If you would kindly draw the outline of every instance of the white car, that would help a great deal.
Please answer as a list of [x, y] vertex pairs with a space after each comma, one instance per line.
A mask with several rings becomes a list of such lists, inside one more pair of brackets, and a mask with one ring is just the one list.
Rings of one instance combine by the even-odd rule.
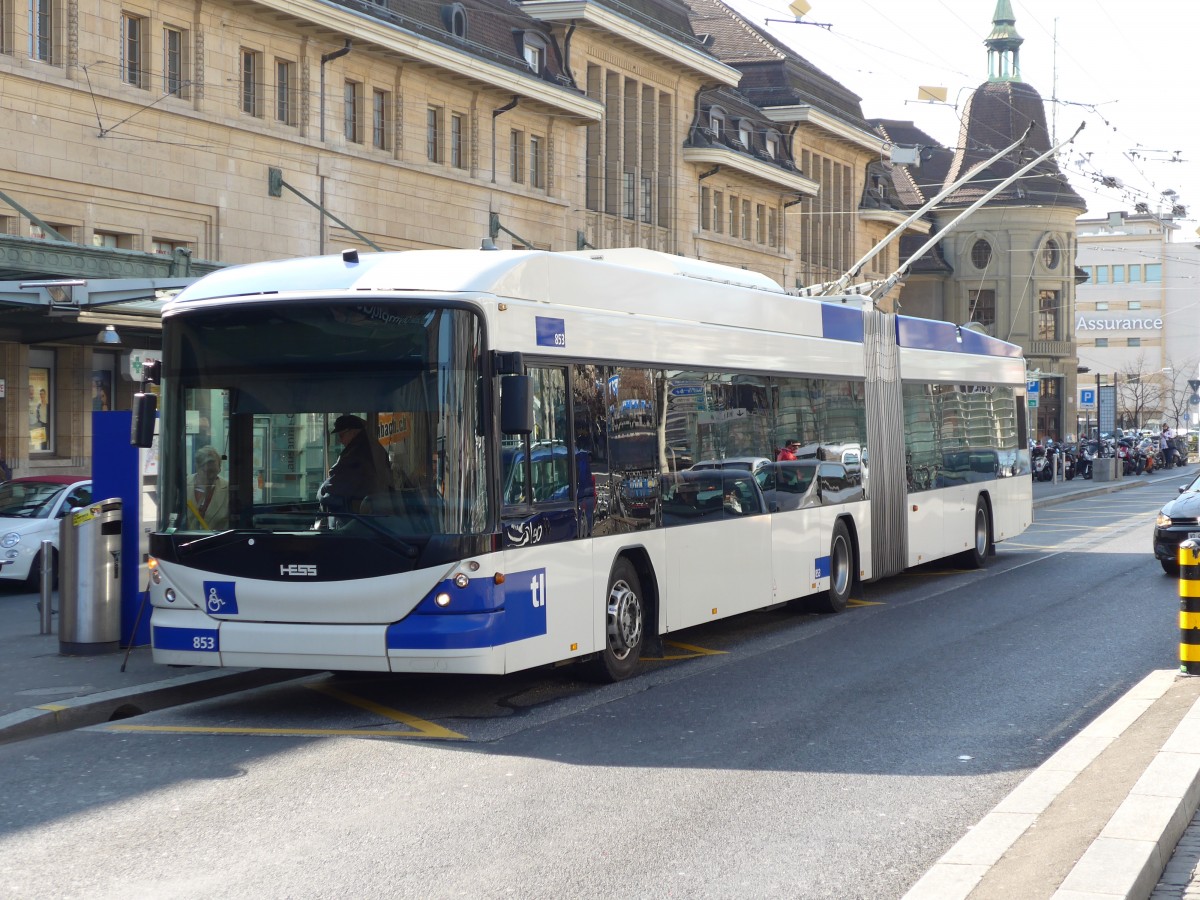
[[70, 509], [90, 505], [92, 498], [92, 481], [78, 476], [47, 475], [16, 478], [0, 485], [0, 580], [23, 582], [32, 590], [40, 589], [41, 545], [44, 540], [51, 540], [57, 557], [60, 520]]

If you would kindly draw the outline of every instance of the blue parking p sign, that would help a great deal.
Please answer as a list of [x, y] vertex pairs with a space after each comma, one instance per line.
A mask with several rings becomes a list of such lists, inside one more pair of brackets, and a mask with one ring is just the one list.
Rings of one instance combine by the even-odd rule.
[[1082, 409], [1094, 409], [1096, 405], [1096, 393], [1095, 389], [1081, 389], [1080, 394], [1079, 407]]
[[1032, 394], [1036, 394], [1040, 392], [1040, 382], [1036, 380], [1027, 381], [1027, 393]]

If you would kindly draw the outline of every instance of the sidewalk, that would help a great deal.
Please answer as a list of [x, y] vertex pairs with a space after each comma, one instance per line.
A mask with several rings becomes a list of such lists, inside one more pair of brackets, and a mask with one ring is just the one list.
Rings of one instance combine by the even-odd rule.
[[149, 647], [134, 648], [122, 673], [125, 651], [91, 656], [59, 656], [58, 615], [54, 615], [53, 634], [42, 636], [37, 594], [19, 593], [15, 587], [0, 586], [0, 744], [107, 721], [297, 676], [297, 672], [243, 669], [179, 668], [153, 663]]
[[[911, 890], [905, 900], [941, 900], [1051, 897], [1061, 900], [1094, 898], [1156, 898], [1200, 897], [1200, 882], [1192, 876], [1200, 845], [1200, 822], [1189, 825], [1200, 803], [1200, 678], [1181, 678], [1171, 669], [1152, 673], [1035, 771], [938, 862]], [[123, 672], [124, 651], [96, 656], [60, 656], [57, 634], [41, 635], [36, 595], [0, 587], [0, 743], [41, 736], [295, 677], [303, 673], [279, 670], [176, 668], [153, 663], [148, 647], [134, 649]], [[1152, 483], [1190, 481], [1198, 469], [1194, 466], [1103, 483], [1090, 480], [1033, 484], [1035, 509]]]

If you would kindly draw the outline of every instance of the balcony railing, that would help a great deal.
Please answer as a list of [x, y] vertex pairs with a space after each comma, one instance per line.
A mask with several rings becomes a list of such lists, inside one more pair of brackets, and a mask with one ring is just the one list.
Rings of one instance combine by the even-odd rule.
[[1075, 348], [1073, 343], [1069, 341], [1034, 340], [1026, 347], [1026, 357], [1065, 358], [1074, 356]]

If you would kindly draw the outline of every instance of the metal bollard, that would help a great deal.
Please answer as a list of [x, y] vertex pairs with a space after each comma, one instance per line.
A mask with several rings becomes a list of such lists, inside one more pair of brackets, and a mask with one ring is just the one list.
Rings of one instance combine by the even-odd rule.
[[1181, 599], [1179, 621], [1181, 633], [1180, 640], [1180, 673], [1188, 675], [1200, 675], [1200, 542], [1188, 540], [1180, 544], [1178, 557], [1180, 570], [1179, 593]]
[[53, 633], [52, 624], [53, 560], [54, 553], [53, 543], [49, 540], [43, 540], [41, 544], [40, 603], [40, 634], [47, 635]]

